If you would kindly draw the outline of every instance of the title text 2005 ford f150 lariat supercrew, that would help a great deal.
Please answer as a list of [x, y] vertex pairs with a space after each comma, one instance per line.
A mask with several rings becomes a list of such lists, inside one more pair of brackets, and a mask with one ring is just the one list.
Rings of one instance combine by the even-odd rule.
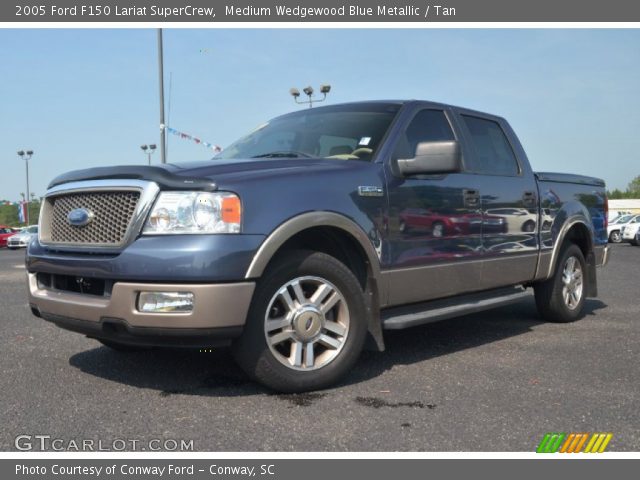
[[158, 167], [134, 166], [96, 168], [63, 174], [52, 181], [43, 203], [38, 237], [29, 244], [27, 259], [29, 300], [33, 313], [64, 328], [86, 334], [117, 350], [156, 345], [205, 346], [231, 344], [237, 361], [251, 377], [280, 391], [302, 391], [329, 386], [350, 370], [366, 342], [383, 350], [383, 330], [402, 328], [515, 302], [532, 286], [540, 315], [548, 321], [567, 322], [580, 318], [586, 297], [596, 296], [596, 267], [607, 262], [607, 202], [603, 180], [570, 174], [534, 173], [514, 132], [503, 118], [457, 107], [421, 101], [382, 101], [355, 103], [308, 109], [276, 118], [237, 141], [209, 162]]

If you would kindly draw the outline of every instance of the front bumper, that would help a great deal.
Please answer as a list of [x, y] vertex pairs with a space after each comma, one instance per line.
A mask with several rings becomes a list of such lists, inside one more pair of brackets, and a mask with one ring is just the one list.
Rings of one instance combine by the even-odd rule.
[[244, 278], [254, 256], [265, 238], [263, 235], [221, 234], [219, 235], [175, 235], [141, 236], [121, 251], [109, 254], [102, 253], [62, 252], [46, 248], [36, 238], [29, 244], [26, 262], [27, 271], [77, 276], [92, 278], [103, 278], [126, 282], [134, 281], [144, 283], [164, 282], [181, 283], [230, 283]]
[[[240, 334], [244, 325], [255, 286], [254, 282], [207, 284], [166, 284], [115, 282], [110, 296], [101, 296], [62, 291], [39, 286], [36, 273], [28, 273], [29, 301], [33, 313], [64, 328], [85, 334], [91, 337], [109, 339], [130, 344], [157, 345], [205, 346], [220, 343], [212, 341], [232, 338]], [[192, 312], [158, 313], [139, 312], [136, 305], [139, 293], [144, 291], [163, 292], [187, 291], [193, 293], [194, 299]]]

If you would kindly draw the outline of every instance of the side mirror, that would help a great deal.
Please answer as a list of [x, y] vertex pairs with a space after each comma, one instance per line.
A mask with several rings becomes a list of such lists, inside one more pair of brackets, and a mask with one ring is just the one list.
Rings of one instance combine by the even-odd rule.
[[443, 174], [460, 172], [462, 169], [461, 154], [459, 145], [457, 141], [434, 141], [432, 142], [422, 142], [418, 144], [416, 148], [415, 157], [410, 159], [398, 159], [397, 164], [399, 173], [404, 176], [419, 174]]

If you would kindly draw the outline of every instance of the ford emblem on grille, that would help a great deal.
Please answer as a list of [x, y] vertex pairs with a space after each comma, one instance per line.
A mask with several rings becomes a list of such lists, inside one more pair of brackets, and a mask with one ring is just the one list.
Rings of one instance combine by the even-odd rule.
[[92, 212], [84, 208], [78, 208], [68, 212], [67, 219], [70, 225], [79, 227], [84, 226], [88, 224], [92, 221], [94, 216]]

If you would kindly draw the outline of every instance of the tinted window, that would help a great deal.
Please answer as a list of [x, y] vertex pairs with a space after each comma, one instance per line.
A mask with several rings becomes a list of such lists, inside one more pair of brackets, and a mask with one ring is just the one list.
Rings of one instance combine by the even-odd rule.
[[422, 142], [455, 140], [451, 127], [443, 111], [437, 110], [422, 110], [415, 116], [399, 139], [395, 149], [394, 158], [413, 158], [418, 144]]
[[318, 140], [319, 149], [318, 156], [323, 157], [327, 157], [337, 155], [349, 154], [357, 149], [357, 140], [353, 138], [327, 135], [323, 135]]
[[466, 125], [471, 136], [472, 143], [475, 150], [475, 155], [469, 167], [474, 172], [496, 175], [516, 175], [520, 172], [518, 166], [515, 156], [507, 139], [499, 124], [493, 121], [476, 117], [463, 115], [462, 118]]

